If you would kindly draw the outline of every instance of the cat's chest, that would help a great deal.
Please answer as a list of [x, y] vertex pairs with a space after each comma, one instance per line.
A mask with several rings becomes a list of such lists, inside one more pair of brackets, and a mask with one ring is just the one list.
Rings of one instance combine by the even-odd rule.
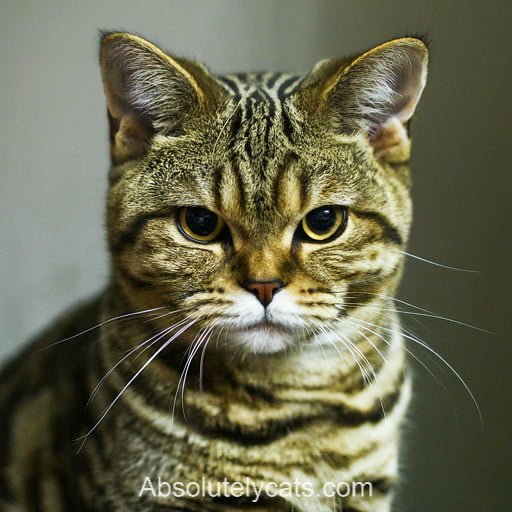
[[[314, 360], [314, 355], [294, 361], [290, 371], [290, 360], [258, 366], [216, 365], [213, 358], [205, 359], [202, 387], [197, 385], [197, 375], [191, 369], [186, 392], [178, 393], [181, 371], [158, 362], [149, 366], [134, 386], [125, 390], [102, 430], [107, 433], [103, 441], [108, 447], [107, 467], [97, 466], [96, 473], [110, 495], [123, 496], [124, 509], [145, 500], [149, 503], [183, 504], [169, 489], [188, 485], [201, 488], [227, 483], [242, 485], [251, 496], [260, 488], [308, 484], [321, 496], [324, 483], [354, 482], [373, 474], [393, 475], [396, 469], [391, 464], [396, 457], [398, 427], [409, 398], [408, 387], [397, 370], [403, 363], [402, 351], [397, 348], [396, 355], [381, 369], [379, 385], [374, 388], [358, 387], [356, 379], [348, 388], [350, 370], [341, 366], [337, 359], [323, 357]], [[323, 505], [314, 505], [306, 510], [324, 510]], [[122, 390], [123, 381], [113, 383]], [[157, 489], [165, 489], [163, 497]]]
[[[331, 443], [336, 443], [335, 433], [319, 428], [315, 436], [311, 431], [307, 436], [291, 434], [273, 442], [264, 442], [248, 445], [244, 442], [205, 436], [196, 432], [186, 424], [174, 423], [172, 432], [158, 432], [140, 425], [128, 432], [122, 425], [115, 435], [118, 452], [113, 473], [124, 476], [111, 483], [112, 494], [125, 496], [126, 504], [145, 502], [153, 504], [183, 505], [184, 499], [181, 490], [185, 488], [194, 493], [198, 490], [205, 498], [219, 504], [219, 510], [231, 510], [225, 506], [231, 501], [230, 494], [238, 494], [249, 500], [276, 489], [290, 488], [289, 492], [300, 495], [303, 499], [316, 500], [306, 495], [308, 489], [320, 490], [326, 481], [336, 482], [353, 478], [346, 470], [346, 458], [333, 444], [318, 442], [331, 436]], [[322, 510], [323, 498], [310, 510]], [[164, 428], [165, 422], [161, 418], [160, 427]]]

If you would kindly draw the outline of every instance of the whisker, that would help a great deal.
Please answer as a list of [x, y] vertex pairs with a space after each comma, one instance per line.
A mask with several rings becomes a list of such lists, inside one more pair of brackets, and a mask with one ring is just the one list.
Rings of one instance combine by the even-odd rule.
[[174, 421], [174, 416], [176, 403], [180, 388], [181, 383], [181, 399], [182, 411], [185, 421], [187, 420], [184, 405], [184, 397], [187, 374], [194, 357], [203, 342], [206, 338], [207, 334], [211, 331], [212, 327], [207, 328], [203, 328], [199, 331], [198, 335], [193, 341], [190, 348], [190, 353], [185, 364], [185, 366], [181, 374], [178, 382], [172, 409], [172, 421]]
[[365, 339], [378, 354], [381, 358], [385, 364], [389, 364], [387, 360], [384, 356], [381, 351], [368, 337], [365, 333], [361, 332], [358, 328], [353, 325], [352, 326], [356, 331], [359, 334]]
[[55, 346], [71, 340], [95, 330], [103, 326], [116, 321], [136, 316], [150, 313], [154, 311], [160, 310], [165, 308], [165, 306], [162, 306], [141, 311], [124, 314], [104, 321], [73, 335], [58, 341], [39, 349], [41, 351], [46, 350]]
[[[420, 311], [427, 313], [434, 313], [429, 310], [415, 305], [405, 301], [396, 297], [391, 296], [383, 294], [367, 292], [362, 292], [352, 291], [345, 296], [355, 299], [357, 297], [352, 297], [352, 294], [363, 295], [369, 295], [393, 301]], [[335, 293], [343, 293], [341, 292], [332, 292]]]
[[[212, 327], [210, 336], [204, 345], [201, 355], [200, 361], [199, 374], [199, 386], [200, 392], [203, 392], [203, 382], [202, 384], [203, 377], [204, 359], [207, 346], [213, 336], [214, 331], [214, 327]], [[224, 325], [221, 329], [221, 332], [224, 328]], [[217, 334], [217, 338], [218, 340], [219, 333]]]
[[139, 344], [127, 352], [99, 381], [93, 390], [87, 402], [86, 407], [88, 407], [98, 392], [101, 386], [104, 382], [115, 370], [123, 362], [133, 353], [142, 349], [142, 347], [146, 346], [133, 360], [133, 362], [148, 349], [152, 347], [159, 340], [170, 332], [190, 319], [190, 315], [184, 319], [171, 326], [168, 327], [158, 333], [147, 340]]
[[[416, 343], [422, 347], [430, 352], [447, 366], [463, 386], [471, 398], [475, 406], [479, 416], [482, 426], [483, 424], [483, 418], [481, 410], [475, 397], [471, 390], [467, 384], [461, 376], [449, 362], [441, 355], [427, 344], [421, 340], [416, 337], [402, 331], [402, 336]], [[365, 321], [357, 318], [351, 315], [351, 317], [354, 321], [359, 322], [391, 332], [394, 332], [390, 329], [382, 326], [376, 326], [370, 322]]]
[[155, 342], [162, 338], [169, 332], [169, 328], [167, 328], [136, 346], [127, 352], [125, 354], [118, 362], [103, 375], [94, 388], [89, 397], [86, 404], [86, 409], [95, 398], [95, 397], [102, 385], [109, 376], [114, 372], [116, 368], [126, 360], [130, 355], [139, 350], [147, 344], [154, 345], [150, 342], [156, 338]]
[[424, 317], [442, 320], [459, 325], [481, 332], [488, 334], [493, 334], [493, 333], [485, 329], [460, 321], [439, 315], [427, 313], [407, 311], [408, 310], [401, 310], [392, 308], [382, 308], [379, 306], [370, 304], [365, 306], [364, 304], [348, 302], [344, 303], [348, 305], [359, 306], [364, 306], [368, 308], [372, 308], [381, 311], [394, 312], [407, 315], [414, 316]]
[[[411, 311], [396, 309], [390, 309], [382, 308], [375, 304], [363, 304], [356, 302], [346, 302], [343, 304], [372, 308], [370, 307], [377, 308], [382, 311], [395, 312], [412, 316], [417, 316], [437, 319], [460, 325], [474, 330], [488, 334], [494, 334], [493, 332], [483, 328], [441, 315], [437, 315], [431, 311], [414, 305], [397, 298], [385, 295], [366, 292], [359, 292], [361, 294], [367, 294], [395, 301], [413, 308], [420, 311]], [[339, 294], [343, 294], [343, 291], [336, 292], [335, 290], [328, 293]], [[346, 294], [349, 299], [351, 294]], [[353, 293], [358, 293], [356, 292], [350, 292]]]
[[144, 319], [145, 324], [147, 322], [153, 322], [160, 319], [179, 312], [188, 311], [194, 308], [191, 305], [190, 307], [186, 307], [164, 313], [155, 317], [145, 320]]
[[221, 137], [227, 126], [237, 111], [240, 107], [243, 101], [243, 98], [241, 98], [228, 118], [221, 128], [218, 135], [213, 147], [213, 152], [215, 152], [216, 148], [217, 145]]
[[[362, 367], [359, 363], [357, 358], [353, 354], [351, 348], [353, 348], [359, 355], [366, 367], [369, 371], [365, 370], [362, 374], [363, 380], [368, 386], [377, 381], [377, 376], [374, 369], [372, 365], [366, 356], [350, 339], [339, 332], [330, 330], [343, 338], [340, 340], [344, 345], [350, 352], [354, 360], [358, 365], [362, 373]], [[378, 394], [378, 398], [383, 414], [384, 418], [388, 418], [387, 417], [381, 394]]]
[[[346, 337], [347, 342], [359, 353], [365, 364], [369, 369], [371, 373], [370, 377], [374, 378], [373, 379], [373, 383], [377, 382], [377, 376], [373, 366], [366, 356], [351, 340]], [[379, 392], [378, 397], [383, 414], [384, 418], [386, 418], [387, 414], [382, 400], [382, 396]], [[376, 348], [374, 344], [370, 342], [372, 346], [377, 350], [381, 357], [383, 357], [380, 351]], [[368, 385], [372, 385], [372, 381], [369, 377], [368, 381]], [[383, 358], [385, 362], [387, 361]]]
[[450, 270], [469, 273], [478, 273], [481, 271], [469, 269], [465, 269], [451, 266], [442, 264], [422, 257], [403, 251], [398, 250], [396, 251], [409, 257], [434, 266]]
[[[437, 384], [443, 388], [447, 394], [451, 402], [457, 425], [459, 425], [459, 418], [456, 409], [454, 400], [452, 395], [447, 387], [432, 371], [421, 359], [404, 345], [403, 344], [402, 348], [408, 354], [427, 371]], [[386, 345], [391, 346], [391, 342], [383, 336], [369, 327], [354, 323], [350, 321], [347, 321], [351, 326], [359, 332], [356, 326], [368, 331], [381, 339]], [[408, 331], [404, 329], [406, 332]]]
[[87, 439], [101, 423], [110, 411], [129, 387], [138, 377], [155, 359], [161, 352], [167, 348], [170, 344], [175, 339], [198, 321], [199, 319], [196, 318], [187, 324], [176, 333], [158, 348], [154, 354], [153, 354], [127, 383], [116, 396], [110, 404], [104, 411], [91, 429], [83, 436], [78, 437], [76, 440], [83, 440], [78, 450], [78, 454], [83, 447]]
[[[182, 364], [184, 360], [184, 364], [176, 388], [175, 396], [173, 402], [171, 417], [171, 421], [173, 424], [174, 420], [175, 407], [180, 389], [181, 384], [186, 367], [190, 360], [192, 354], [195, 350], [196, 346], [196, 342], [201, 340], [203, 335], [207, 329], [206, 327], [201, 327], [195, 335], [191, 343], [190, 343], [181, 360]], [[183, 400], [182, 402], [183, 415], [186, 421], [186, 418], [183, 404]]]
[[[355, 349], [356, 348], [353, 344], [349, 342], [349, 340], [340, 333], [335, 331], [331, 328], [327, 327], [328, 330], [335, 335], [341, 336], [342, 339], [336, 340], [341, 342], [345, 348], [349, 351], [354, 361], [359, 367], [362, 376], [365, 381], [369, 383], [370, 379], [369, 380], [370, 375], [367, 370], [363, 368], [360, 364], [359, 359], [355, 357], [351, 346]], [[329, 340], [333, 345], [341, 357], [341, 354], [332, 338], [328, 337]], [[321, 329], [327, 336], [327, 332], [324, 327], [321, 327]], [[359, 351], [360, 355], [362, 353]]]

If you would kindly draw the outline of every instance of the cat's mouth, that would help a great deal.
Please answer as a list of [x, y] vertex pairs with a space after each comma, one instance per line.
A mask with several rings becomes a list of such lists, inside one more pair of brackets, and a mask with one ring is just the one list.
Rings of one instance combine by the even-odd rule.
[[265, 354], [280, 352], [293, 343], [296, 331], [291, 327], [279, 322], [263, 319], [264, 320], [249, 322], [243, 325], [239, 325], [232, 329], [231, 341], [237, 344], [240, 344], [251, 352], [256, 353]]
[[291, 328], [280, 323], [275, 322], [265, 319], [265, 320], [257, 322], [252, 323], [239, 328], [240, 331], [245, 332], [251, 332], [264, 331], [270, 334], [289, 334], [293, 331]]
[[247, 333], [260, 333], [268, 335], [288, 335], [293, 333], [294, 329], [281, 323], [266, 319], [259, 322], [255, 322], [245, 325], [238, 327], [236, 330], [240, 332]]

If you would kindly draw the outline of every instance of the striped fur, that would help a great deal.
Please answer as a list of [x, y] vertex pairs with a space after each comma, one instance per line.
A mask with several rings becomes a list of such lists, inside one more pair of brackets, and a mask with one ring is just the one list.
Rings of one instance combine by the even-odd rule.
[[[101, 62], [111, 126], [112, 158], [107, 220], [113, 279], [101, 297], [69, 313], [7, 366], [0, 377], [0, 511], [203, 511], [208, 510], [389, 511], [398, 477], [397, 462], [400, 430], [411, 392], [402, 337], [392, 298], [400, 278], [411, 219], [408, 162], [410, 146], [408, 123], [425, 82], [426, 50], [421, 41], [409, 38], [395, 40], [353, 59], [322, 61], [305, 77], [279, 73], [255, 73], [214, 76], [200, 64], [171, 57], [137, 35], [107, 34], [102, 41]], [[250, 482], [255, 485], [281, 484], [299, 479], [320, 490], [325, 482], [371, 482], [373, 496], [273, 496], [269, 492], [254, 503], [253, 497], [156, 497], [141, 491], [147, 476], [155, 483], [159, 477], [168, 482]], [[294, 235], [303, 216], [316, 207], [334, 204], [347, 206], [350, 218], [342, 236], [324, 244], [304, 243]], [[176, 209], [187, 205], [206, 207], [223, 218], [231, 233], [228, 241], [203, 245], [183, 237], [176, 225]], [[285, 285], [265, 309], [241, 284], [248, 278], [281, 280]], [[368, 87], [383, 83], [382, 92]]]

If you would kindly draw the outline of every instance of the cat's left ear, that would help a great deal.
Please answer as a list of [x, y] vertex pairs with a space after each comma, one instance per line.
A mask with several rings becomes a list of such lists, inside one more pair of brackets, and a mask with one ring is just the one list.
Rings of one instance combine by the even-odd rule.
[[321, 89], [317, 97], [317, 112], [339, 133], [365, 132], [377, 156], [392, 161], [402, 161], [408, 158], [410, 150], [410, 140], [408, 130], [408, 124], [414, 113], [426, 82], [428, 62], [428, 51], [424, 42], [416, 38], [407, 37], [393, 40], [380, 45], [351, 60], [345, 61], [323, 61], [313, 70], [307, 80]]

